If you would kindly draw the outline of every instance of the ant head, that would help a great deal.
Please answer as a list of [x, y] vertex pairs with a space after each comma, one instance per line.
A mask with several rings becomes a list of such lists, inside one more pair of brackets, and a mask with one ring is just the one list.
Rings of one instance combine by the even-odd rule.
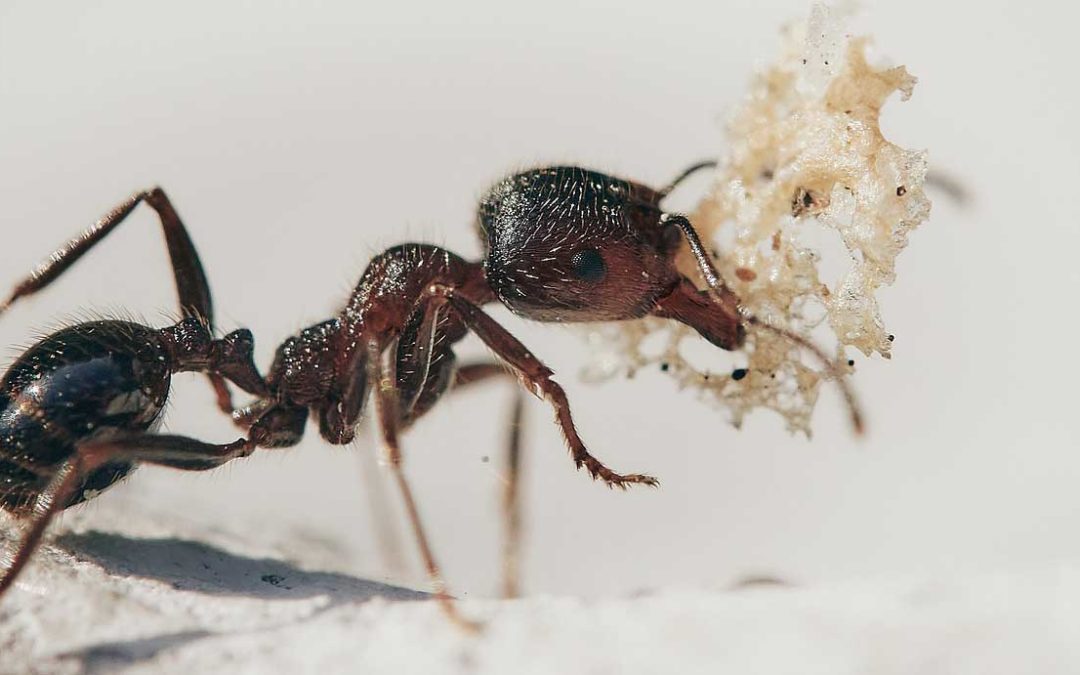
[[670, 290], [680, 277], [672, 262], [681, 238], [676, 228], [661, 223], [660, 193], [646, 186], [577, 167], [548, 167], [512, 175], [495, 185], [480, 203], [479, 224], [485, 244], [485, 275], [490, 286], [506, 306], [522, 316], [541, 321], [592, 321], [636, 318], [651, 312], [658, 298]]

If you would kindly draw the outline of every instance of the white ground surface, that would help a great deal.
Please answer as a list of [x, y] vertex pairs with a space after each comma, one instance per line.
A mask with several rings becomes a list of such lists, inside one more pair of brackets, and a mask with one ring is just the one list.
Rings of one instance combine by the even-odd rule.
[[424, 594], [339, 573], [317, 571], [318, 550], [304, 549], [300, 560], [290, 561], [286, 553], [242, 543], [242, 535], [219, 530], [197, 533], [166, 525], [165, 513], [148, 520], [114, 515], [125, 527], [112, 533], [85, 529], [77, 516], [42, 554], [0, 609], [0, 672], [5, 673], [435, 673], [488, 674], [521, 673], [722, 673], [920, 674], [1075, 673], [1080, 666], [1080, 570], [1074, 567], [954, 578], [868, 580], [809, 587], [769, 584], [738, 588], [677, 588], [592, 599], [542, 596], [516, 601], [463, 601], [461, 611], [486, 623], [481, 635], [469, 636], [450, 623]]

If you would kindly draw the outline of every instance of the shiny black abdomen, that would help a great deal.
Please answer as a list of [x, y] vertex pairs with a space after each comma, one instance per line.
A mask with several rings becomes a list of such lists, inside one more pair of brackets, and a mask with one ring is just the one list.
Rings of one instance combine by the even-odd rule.
[[[102, 440], [119, 431], [145, 431], [156, 424], [168, 395], [171, 370], [167, 352], [155, 329], [123, 321], [94, 321], [67, 328], [48, 336], [29, 349], [8, 369], [0, 383], [0, 507], [19, 513], [28, 509], [63, 461], [72, 455], [80, 441]], [[91, 473], [67, 506], [77, 504], [117, 481], [132, 470], [132, 464], [120, 462], [106, 465]]]

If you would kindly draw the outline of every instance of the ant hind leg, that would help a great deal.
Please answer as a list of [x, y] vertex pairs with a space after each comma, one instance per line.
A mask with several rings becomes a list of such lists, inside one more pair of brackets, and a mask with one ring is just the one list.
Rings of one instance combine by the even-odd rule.
[[[185, 317], [201, 317], [213, 328], [213, 306], [208, 281], [194, 244], [182, 221], [163, 190], [159, 186], [134, 194], [119, 204], [79, 235], [57, 249], [30, 274], [16, 285], [8, 298], [0, 303], [0, 316], [19, 299], [35, 294], [48, 287], [81, 258], [119, 226], [141, 202], [145, 202], [157, 212], [165, 238], [177, 291], [181, 313]], [[219, 408], [228, 415], [233, 412], [230, 391], [224, 379], [217, 374], [207, 373]]]

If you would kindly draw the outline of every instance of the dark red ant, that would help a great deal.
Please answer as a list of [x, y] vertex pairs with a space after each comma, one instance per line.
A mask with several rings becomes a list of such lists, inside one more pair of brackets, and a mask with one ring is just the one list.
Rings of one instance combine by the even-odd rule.
[[[838, 381], [849, 406], [855, 428], [861, 430], [861, 417], [839, 368], [804, 338], [761, 321], [741, 307], [737, 295], [725, 285], [686, 216], [664, 212], [659, 204], [687, 175], [715, 164], [708, 162], [690, 168], [661, 190], [576, 167], [541, 168], [513, 175], [496, 184], [480, 203], [478, 221], [486, 252], [483, 261], [471, 262], [436, 246], [409, 243], [386, 250], [370, 263], [341, 313], [286, 340], [279, 348], [258, 400], [232, 416], [249, 434], [227, 458], [219, 446], [193, 448], [186, 464], [182, 449], [169, 450], [169, 466], [202, 469], [212, 456], [219, 462], [250, 453], [252, 447], [287, 447], [300, 442], [309, 416], [317, 421], [321, 435], [332, 444], [351, 443], [368, 396], [374, 397], [376, 416], [391, 466], [436, 594], [449, 614], [459, 620], [442, 581], [401, 464], [398, 434], [430, 409], [450, 389], [510, 371], [531, 392], [551, 403], [575, 465], [611, 486], [658, 485], [650, 475], [616, 473], [592, 456], [577, 433], [564, 390], [552, 379], [553, 372], [481, 308], [497, 300], [522, 317], [540, 321], [571, 322], [625, 320], [653, 315], [682, 322], [722, 349], [735, 350], [744, 344], [748, 325], [781, 334], [815, 354]], [[61, 472], [45, 488], [34, 482], [25, 497], [38, 500], [32, 514], [36, 538], [25, 537], [15, 559], [25, 562], [50, 516], [72, 502], [79, 481]], [[471, 331], [480, 337], [502, 362], [457, 367], [453, 345]], [[676, 269], [675, 256], [685, 238], [709, 288], [703, 291]], [[120, 458], [154, 462], [160, 457], [152, 453], [95, 442], [93, 456], [101, 463]], [[11, 400], [28, 400], [26, 382], [12, 377], [28, 359], [28, 353], [4, 380]], [[49, 460], [50, 470], [81, 455], [71, 442]], [[208, 369], [252, 390], [232, 374]], [[32, 408], [39, 418], [52, 416], [50, 409]], [[181, 270], [174, 251], [174, 267], [180, 287]], [[215, 382], [223, 408], [224, 404], [223, 384]], [[0, 457], [17, 456], [4, 446]], [[54, 259], [71, 253], [71, 246], [55, 255]], [[2, 583], [10, 585], [11, 571]]]

